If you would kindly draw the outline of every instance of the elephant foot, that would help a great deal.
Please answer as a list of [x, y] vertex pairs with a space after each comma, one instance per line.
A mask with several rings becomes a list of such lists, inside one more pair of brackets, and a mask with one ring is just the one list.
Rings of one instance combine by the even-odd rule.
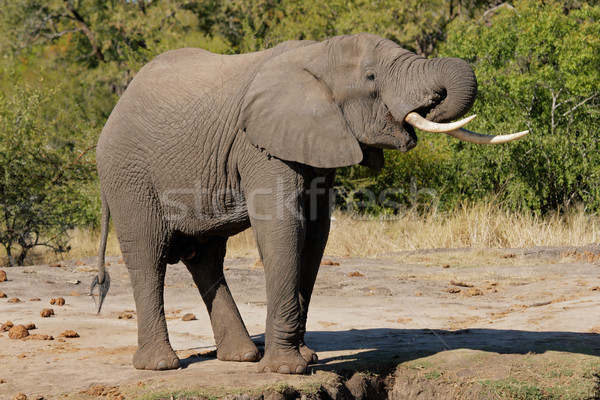
[[299, 351], [301, 355], [304, 359], [309, 365], [318, 363], [318, 357], [315, 351], [314, 351], [308, 347], [304, 344], [300, 344]]
[[307, 368], [308, 366], [306, 360], [296, 351], [284, 352], [270, 352], [266, 353], [262, 360], [258, 363], [258, 372], [271, 372], [283, 374], [303, 374], [307, 372]]
[[153, 345], [149, 345], [138, 348], [133, 358], [133, 365], [136, 369], [155, 370], [163, 370], [176, 369], [180, 367], [180, 363], [179, 359], [169, 344]]
[[251, 362], [255, 362], [261, 360], [261, 354], [248, 336], [242, 339], [238, 338], [233, 340], [227, 340], [225, 339], [217, 343], [217, 358], [222, 361]]

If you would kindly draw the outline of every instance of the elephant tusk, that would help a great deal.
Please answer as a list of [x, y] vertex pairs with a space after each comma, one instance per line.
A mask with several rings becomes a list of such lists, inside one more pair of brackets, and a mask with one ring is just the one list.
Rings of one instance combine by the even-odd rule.
[[503, 135], [486, 135], [474, 132], [468, 130], [463, 128], [460, 128], [452, 131], [446, 132], [445, 133], [463, 141], [479, 144], [499, 144], [509, 142], [520, 138], [528, 134], [530, 132], [528, 130], [516, 133]]
[[415, 112], [411, 112], [406, 116], [405, 121], [414, 127], [426, 132], [437, 133], [445, 133], [456, 130], [462, 127], [474, 119], [476, 115], [471, 116], [455, 122], [449, 123], [438, 123], [428, 120]]
[[415, 112], [411, 112], [406, 116], [405, 121], [411, 125], [423, 131], [434, 133], [444, 133], [463, 141], [479, 144], [500, 144], [516, 140], [528, 134], [528, 130], [512, 134], [502, 135], [486, 135], [470, 131], [461, 127], [475, 118], [476, 114], [452, 123], [435, 123], [424, 118]]

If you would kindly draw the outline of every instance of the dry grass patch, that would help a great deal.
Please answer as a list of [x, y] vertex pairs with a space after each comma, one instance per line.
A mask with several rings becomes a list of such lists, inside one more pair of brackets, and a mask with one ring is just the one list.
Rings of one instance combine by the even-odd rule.
[[[429, 255], [427, 260], [419, 260], [419, 255], [410, 256], [405, 262], [435, 265], [453, 265], [458, 263], [469, 266], [493, 261], [497, 265], [516, 265], [518, 256], [488, 250], [495, 248], [513, 248], [539, 246], [579, 246], [598, 242], [600, 238], [600, 216], [587, 214], [581, 210], [541, 217], [530, 213], [509, 211], [493, 203], [483, 203], [478, 205], [465, 205], [450, 213], [440, 213], [434, 212], [424, 215], [409, 211], [392, 219], [374, 217], [358, 218], [338, 211], [334, 215], [334, 220], [325, 253], [332, 256], [349, 257], [362, 257], [409, 250], [444, 248], [469, 248], [478, 250], [466, 256], [462, 253], [453, 254], [445, 253], [438, 259]], [[64, 259], [97, 256], [100, 232], [92, 230], [76, 229], [70, 232], [71, 252], [58, 254], [42, 249], [33, 249], [28, 264], [49, 263]], [[255, 240], [252, 228], [230, 238], [228, 242], [228, 257], [257, 256]], [[119, 255], [121, 251], [113, 229], [110, 230], [106, 255]], [[0, 251], [0, 259], [4, 256]]]

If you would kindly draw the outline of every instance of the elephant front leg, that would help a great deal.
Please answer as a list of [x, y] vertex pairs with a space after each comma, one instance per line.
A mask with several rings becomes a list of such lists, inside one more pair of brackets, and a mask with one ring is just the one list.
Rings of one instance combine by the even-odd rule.
[[260, 360], [260, 354], [250, 337], [240, 315], [237, 307], [232, 297], [223, 273], [223, 260], [225, 256], [227, 238], [214, 238], [198, 246], [195, 256], [183, 262], [191, 273], [208, 310], [214, 334], [217, 350], [217, 358], [222, 361], [256, 361]]
[[290, 216], [283, 219], [278, 219], [274, 216], [263, 220], [251, 219], [252, 224], [264, 263], [267, 293], [267, 316], [265, 336], [265, 354], [259, 365], [259, 372], [274, 372], [286, 374], [300, 374], [307, 371], [307, 363], [300, 353], [300, 322], [301, 318], [298, 289], [298, 271], [300, 258], [299, 254], [304, 236], [304, 225], [303, 221]]
[[327, 176], [314, 178], [307, 192], [305, 204], [306, 226], [306, 234], [301, 254], [299, 277], [300, 330], [300, 353], [308, 364], [314, 364], [318, 362], [318, 357], [315, 351], [308, 347], [305, 342], [306, 325], [309, 306], [314, 286], [329, 234], [331, 214], [331, 192], [334, 176], [333, 172]]

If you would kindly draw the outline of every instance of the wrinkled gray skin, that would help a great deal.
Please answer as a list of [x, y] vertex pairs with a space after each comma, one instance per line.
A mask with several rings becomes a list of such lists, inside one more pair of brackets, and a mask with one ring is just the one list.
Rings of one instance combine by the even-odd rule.
[[304, 343], [305, 324], [312, 290], [329, 232], [329, 193], [336, 168], [361, 163], [376, 169], [383, 165], [383, 149], [411, 150], [417, 143], [414, 131], [403, 119], [413, 110], [433, 121], [446, 122], [464, 115], [474, 103], [477, 84], [469, 65], [458, 59], [424, 59], [383, 38], [369, 34], [336, 37], [322, 42], [291, 41], [261, 52], [230, 56], [216, 55], [200, 49], [187, 48], [164, 53], [142, 68], [116, 105], [103, 130], [97, 146], [97, 163], [102, 191], [104, 233], [97, 281], [107, 290], [103, 258], [109, 214], [113, 221], [132, 282], [138, 317], [138, 347], [132, 363], [138, 369], [176, 369], [180, 363], [169, 342], [163, 304], [163, 287], [166, 265], [183, 260], [198, 287], [208, 309], [220, 360], [257, 361], [262, 357], [250, 339], [222, 273], [227, 238], [252, 225], [265, 267], [267, 298], [266, 347], [258, 370], [285, 373], [303, 373], [318, 358]]

